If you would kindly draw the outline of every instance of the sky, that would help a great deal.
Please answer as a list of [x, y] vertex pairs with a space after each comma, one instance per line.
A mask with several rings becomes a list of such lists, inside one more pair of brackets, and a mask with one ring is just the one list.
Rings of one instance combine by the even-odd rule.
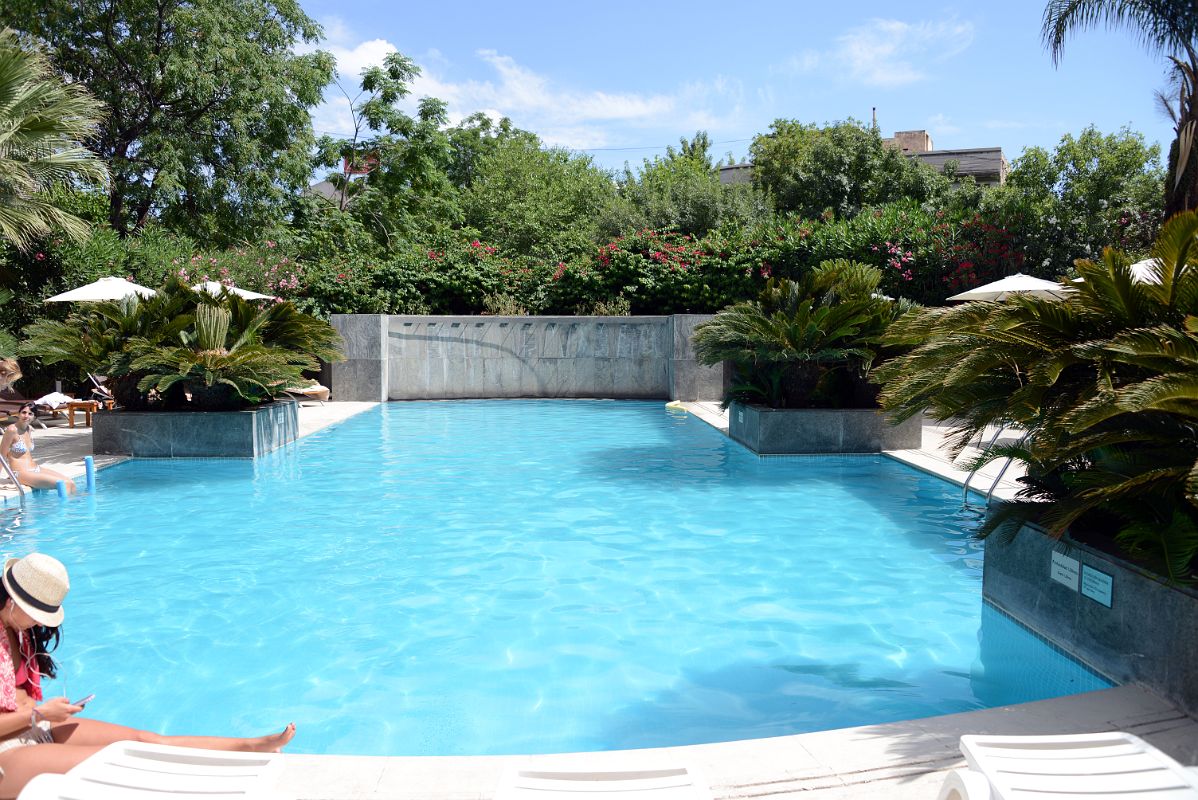
[[316, 46], [337, 56], [340, 88], [331, 85], [313, 118], [316, 131], [337, 136], [352, 132], [346, 96], [360, 94], [360, 71], [398, 49], [422, 68], [406, 104], [411, 111], [421, 96], [445, 99], [453, 123], [479, 110], [538, 134], [545, 143], [587, 153], [605, 169], [635, 168], [701, 130], [708, 132], [715, 158], [745, 160], [751, 140], [780, 118], [820, 124], [853, 118], [868, 123], [874, 114], [883, 137], [902, 130], [927, 129], [937, 149], [1000, 146], [1011, 161], [1032, 145], [1052, 149], [1063, 137], [1093, 125], [1105, 135], [1126, 126], [1166, 150], [1173, 137], [1172, 124], [1158, 106], [1154, 93], [1167, 88], [1165, 59], [1150, 54], [1131, 31], [1092, 29], [1073, 34], [1056, 66], [1040, 36], [1044, 0], [954, 3], [895, 2], [724, 2], [659, 0], [545, 3], [510, 0], [483, 2], [374, 2], [366, 0], [300, 0], [305, 12], [322, 25], [326, 38]]

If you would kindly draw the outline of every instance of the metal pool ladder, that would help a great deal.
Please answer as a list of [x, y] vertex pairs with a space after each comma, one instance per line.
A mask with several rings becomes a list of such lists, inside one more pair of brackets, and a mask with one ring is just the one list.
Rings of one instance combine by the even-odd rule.
[[24, 487], [17, 478], [8, 461], [3, 455], [0, 455], [0, 465], [2, 465], [4, 471], [17, 488], [21, 506], [25, 506], [25, 499], [26, 491]]
[[[985, 495], [987, 508], [990, 505], [993, 493], [1013, 461], [1013, 457], [1007, 457], [1001, 468], [991, 484]], [[982, 450], [982, 458], [986, 456], [1002, 434], [1007, 430], [1008, 424], [1001, 424]], [[969, 490], [971, 481], [981, 468], [981, 464], [972, 469], [963, 484], [963, 495], [962, 499], [964, 507], [968, 505]], [[1030, 431], [1025, 431], [1016, 444], [1022, 445], [1029, 436]], [[979, 432], [979, 443], [983, 434]]]

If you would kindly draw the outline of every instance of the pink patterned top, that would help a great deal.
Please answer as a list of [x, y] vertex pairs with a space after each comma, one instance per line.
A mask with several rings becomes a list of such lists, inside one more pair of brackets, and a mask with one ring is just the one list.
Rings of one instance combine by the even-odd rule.
[[0, 635], [0, 711], [12, 712], [18, 709], [16, 693], [17, 688], [24, 689], [28, 696], [35, 701], [41, 701], [40, 674], [37, 669], [32, 638], [24, 633], [18, 633], [19, 645], [22, 657], [18, 666], [14, 669], [12, 655], [7, 635]]

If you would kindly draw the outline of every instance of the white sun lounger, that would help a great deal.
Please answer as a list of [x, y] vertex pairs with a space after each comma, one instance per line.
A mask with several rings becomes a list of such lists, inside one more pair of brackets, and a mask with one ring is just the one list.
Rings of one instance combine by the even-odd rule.
[[614, 772], [593, 772], [517, 769], [508, 770], [502, 777], [493, 800], [711, 800], [711, 793], [705, 782], [685, 767], [650, 770], [634, 770]]
[[1122, 732], [1041, 736], [961, 736], [960, 747], [970, 768], [954, 770], [946, 777], [939, 796], [940, 800], [1100, 800], [1198, 800], [1198, 771], [1183, 766], [1137, 736]]
[[19, 796], [19, 800], [169, 800], [173, 798], [201, 798], [205, 800], [275, 800], [276, 771], [282, 762], [278, 754], [228, 752], [131, 742], [118, 742], [108, 746], [79, 764], [64, 775], [40, 775], [29, 782]]

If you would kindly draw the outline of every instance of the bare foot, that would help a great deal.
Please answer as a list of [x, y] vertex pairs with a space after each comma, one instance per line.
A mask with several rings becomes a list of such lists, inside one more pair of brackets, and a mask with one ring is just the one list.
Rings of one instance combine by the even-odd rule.
[[289, 723], [283, 731], [277, 734], [260, 737], [254, 744], [252, 750], [259, 752], [281, 752], [284, 747], [292, 740], [296, 732], [296, 727], [294, 723]]

